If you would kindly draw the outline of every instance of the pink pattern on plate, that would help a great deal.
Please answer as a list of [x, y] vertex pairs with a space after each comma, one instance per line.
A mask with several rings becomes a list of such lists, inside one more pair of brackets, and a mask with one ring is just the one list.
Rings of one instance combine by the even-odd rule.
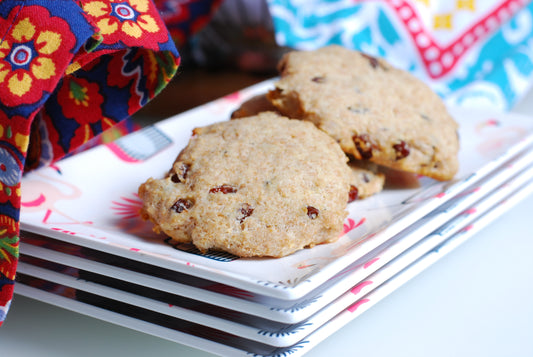
[[24, 207], [37, 207], [41, 205], [46, 201], [45, 197], [41, 192], [38, 197], [34, 199], [29, 201], [21, 202], [21, 206]]
[[471, 207], [473, 208], [470, 208], [464, 211], [463, 214], [469, 215], [473, 214], [477, 212], [477, 208], [475, 207]]
[[113, 142], [107, 144], [105, 144], [108, 149], [113, 153], [114, 153], [116, 157], [125, 162], [132, 163], [140, 162], [140, 160], [134, 158], [127, 154], [117, 143]]
[[[24, 196], [21, 202], [21, 205], [24, 212], [45, 212], [41, 223], [48, 224], [92, 224], [92, 221], [83, 221], [66, 213], [59, 209], [59, 202], [77, 200], [82, 194], [81, 190], [75, 185], [62, 178], [62, 174], [58, 166], [53, 166], [53, 171], [47, 171], [35, 173], [37, 180], [31, 184], [26, 186], [24, 192]], [[50, 221], [52, 214], [56, 216]]]
[[304, 264], [302, 263], [300, 264], [295, 268], [300, 269], [306, 269], [311, 267], [317, 264]]
[[500, 122], [496, 119], [488, 119], [486, 123], [487, 125], [494, 126], [500, 126]]
[[342, 235], [346, 234], [352, 230], [359, 227], [360, 226], [366, 221], [366, 218], [364, 217], [360, 219], [361, 220], [357, 223], [355, 223], [355, 220], [351, 218], [348, 218], [346, 222], [346, 223], [343, 224], [343, 230]]
[[72, 235], [76, 235], [76, 232], [57, 227], [51, 227], [51, 230], [57, 231], [67, 234]]
[[480, 188], [482, 187], [477, 186], [479, 187], [476, 187], [471, 190], [465, 193], [468, 194], [474, 193], [476, 192], [482, 189]]
[[474, 224], [471, 224], [467, 226], [462, 229], [463, 232], [465, 232], [469, 231], [474, 228]]
[[139, 211], [142, 206], [142, 202], [136, 193], [133, 193], [134, 198], [120, 197], [121, 202], [119, 201], [112, 201], [111, 209], [114, 211], [124, 219], [136, 218], [140, 216]]
[[363, 288], [369, 285], [373, 284], [373, 281], [368, 280], [360, 283], [351, 289], [350, 292], [355, 295], [359, 294]]
[[235, 102], [240, 100], [241, 98], [241, 93], [237, 91], [238, 92], [231, 93], [225, 96], [224, 95], [224, 99], [230, 102]]
[[501, 125], [499, 120], [494, 118], [489, 118], [485, 120], [478, 123], [475, 127], [475, 130], [478, 134], [479, 133], [486, 128], [494, 127], [498, 127]]
[[365, 303], [369, 302], [371, 300], [369, 299], [362, 299], [360, 300], [349, 307], [348, 306], [347, 311], [352, 312], [356, 311], [359, 307]]
[[381, 258], [377, 257], [375, 258], [374, 258], [367, 262], [363, 265], [363, 268], [366, 269], [372, 265], [373, 264]]

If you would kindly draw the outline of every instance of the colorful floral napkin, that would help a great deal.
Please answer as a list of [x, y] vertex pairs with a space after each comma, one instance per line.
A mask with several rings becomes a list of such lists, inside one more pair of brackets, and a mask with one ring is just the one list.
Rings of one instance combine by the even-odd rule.
[[372, 0], [374, 1], [343, 0], [268, 0], [269, 6], [273, 20], [278, 44], [299, 49], [313, 49], [329, 44], [339, 44], [385, 58], [398, 67], [410, 71], [425, 81], [450, 104], [464, 106], [490, 108], [507, 111], [531, 86], [533, 79], [533, 5], [529, 0]]
[[[48, 164], [88, 145], [107, 129], [115, 127], [157, 95], [169, 82], [176, 73], [180, 60], [175, 42], [181, 43], [204, 24], [219, 1], [208, 0], [157, 0], [159, 8], [150, 0], [2, 0], [0, 4], [0, 326], [4, 320], [11, 303], [18, 257], [19, 229], [19, 215], [21, 192], [20, 180], [23, 172]], [[169, 35], [164, 19], [168, 21], [173, 36]]]

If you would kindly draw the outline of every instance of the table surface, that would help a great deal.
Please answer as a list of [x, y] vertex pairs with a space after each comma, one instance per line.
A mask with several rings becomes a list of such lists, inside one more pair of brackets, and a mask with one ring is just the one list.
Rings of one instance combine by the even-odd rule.
[[[533, 250], [533, 231], [531, 219], [533, 208], [533, 196], [530, 196], [465, 243], [314, 348], [306, 356], [312, 357], [325, 356], [407, 356], [411, 357], [422, 356], [475, 356], [492, 357], [509, 356], [518, 357], [533, 356], [533, 260], [528, 256]], [[10, 312], [0, 331], [0, 349], [5, 356], [28, 357], [105, 356], [126, 355], [130, 357], [145, 356], [179, 356], [206, 357], [214, 355], [196, 349], [102, 321], [25, 297], [16, 294]], [[533, 90], [512, 111], [533, 116]]]

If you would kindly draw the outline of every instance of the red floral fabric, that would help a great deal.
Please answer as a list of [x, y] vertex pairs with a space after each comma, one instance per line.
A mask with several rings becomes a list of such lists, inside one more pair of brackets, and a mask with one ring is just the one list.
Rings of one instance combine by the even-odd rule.
[[173, 19], [172, 11], [184, 11], [188, 15], [171, 26], [181, 26], [182, 39], [194, 32], [194, 26], [198, 27], [195, 17], [205, 20], [213, 10], [217, 1], [197, 0], [157, 0], [159, 8], [150, 0], [0, 0], [0, 326], [4, 320], [12, 300], [19, 250], [19, 216], [21, 193], [20, 180], [24, 172], [49, 164], [86, 146], [107, 129], [115, 127], [155, 97], [169, 82], [176, 73], [181, 60], [174, 39], [169, 33], [162, 14]]

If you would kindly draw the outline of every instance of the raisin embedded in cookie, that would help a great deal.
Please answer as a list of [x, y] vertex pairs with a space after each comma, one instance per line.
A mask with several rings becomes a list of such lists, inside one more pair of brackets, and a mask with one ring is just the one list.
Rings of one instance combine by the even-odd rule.
[[440, 180], [452, 179], [458, 168], [457, 154], [459, 147], [457, 124], [448, 113], [441, 99], [425, 84], [407, 72], [395, 68], [383, 60], [338, 46], [329, 46], [313, 51], [294, 51], [285, 55], [279, 63], [280, 79], [266, 96], [283, 115], [310, 121], [334, 138], [341, 146], [344, 151], [358, 159], [366, 160], [395, 169], [421, 174]]
[[139, 195], [143, 202], [142, 216], [155, 224], [154, 230], [163, 232], [176, 241], [191, 242], [203, 252], [212, 249], [223, 250], [242, 257], [264, 256], [277, 257], [285, 256], [305, 247], [337, 240], [341, 232], [346, 211], [351, 179], [346, 156], [334, 140], [309, 122], [290, 119], [266, 112], [251, 117], [217, 123], [209, 126], [195, 129], [193, 137], [177, 158], [167, 176], [162, 179], [149, 179], [139, 187]]

